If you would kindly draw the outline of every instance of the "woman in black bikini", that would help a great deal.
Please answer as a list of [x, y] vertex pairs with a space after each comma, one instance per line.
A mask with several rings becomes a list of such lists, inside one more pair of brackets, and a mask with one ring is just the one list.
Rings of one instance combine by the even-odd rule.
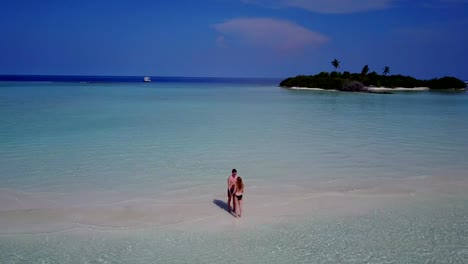
[[241, 217], [242, 211], [242, 200], [244, 191], [244, 187], [243, 182], [241, 177], [237, 177], [236, 183], [235, 186], [235, 190], [234, 194], [235, 198], [235, 202], [236, 206], [235, 207], [236, 215], [237, 217]]

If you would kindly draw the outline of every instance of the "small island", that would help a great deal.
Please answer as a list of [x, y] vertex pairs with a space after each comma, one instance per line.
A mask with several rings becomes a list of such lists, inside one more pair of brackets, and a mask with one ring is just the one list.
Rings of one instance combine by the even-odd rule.
[[465, 90], [466, 86], [465, 82], [454, 77], [450, 77], [436, 78], [428, 80], [419, 80], [410, 76], [396, 75], [389, 75], [391, 67], [385, 66], [381, 75], [374, 71], [369, 73], [369, 66], [365, 65], [360, 73], [352, 73], [348, 71], [340, 72], [337, 71], [340, 66], [340, 62], [336, 59], [331, 62], [336, 71], [330, 73], [324, 72], [314, 75], [301, 75], [285, 79], [280, 83], [280, 87], [295, 89], [312, 90], [331, 90], [351, 92], [386, 93], [391, 93], [391, 91], [397, 91], [401, 90], [412, 91], [437, 90]]

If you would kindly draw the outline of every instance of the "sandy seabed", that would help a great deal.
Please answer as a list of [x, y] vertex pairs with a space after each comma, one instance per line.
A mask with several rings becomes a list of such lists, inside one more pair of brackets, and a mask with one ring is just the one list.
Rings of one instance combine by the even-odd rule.
[[123, 231], [153, 228], [199, 231], [217, 231], [236, 223], [246, 228], [266, 224], [280, 222], [286, 218], [306, 217], [311, 216], [358, 215], [367, 213], [374, 209], [401, 207], [412, 201], [436, 199], [461, 195], [468, 189], [468, 180], [427, 176], [402, 179], [374, 180], [363, 182], [347, 182], [343, 180], [322, 182], [274, 185], [259, 181], [250, 181], [244, 196], [244, 214], [241, 219], [237, 219], [227, 211], [225, 192], [225, 186], [221, 184], [183, 188], [160, 193], [125, 193], [106, 190], [83, 190], [72, 193], [28, 193], [5, 189], [0, 189], [0, 235], [54, 233], [58, 232], [107, 231]]

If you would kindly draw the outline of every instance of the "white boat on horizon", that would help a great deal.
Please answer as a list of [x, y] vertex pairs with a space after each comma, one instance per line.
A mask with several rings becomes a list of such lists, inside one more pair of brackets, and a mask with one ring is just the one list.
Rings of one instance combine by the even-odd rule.
[[145, 82], [151, 82], [151, 81], [150, 77], [146, 76], [143, 78], [144, 83]]

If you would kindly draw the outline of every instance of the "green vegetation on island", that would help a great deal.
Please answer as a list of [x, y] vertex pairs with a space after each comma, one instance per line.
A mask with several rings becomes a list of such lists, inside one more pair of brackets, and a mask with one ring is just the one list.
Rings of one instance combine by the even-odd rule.
[[331, 63], [335, 70], [332, 73], [324, 72], [314, 75], [301, 75], [283, 80], [280, 84], [281, 87], [290, 87], [319, 88], [329, 90], [352, 91], [368, 91], [368, 87], [378, 87], [395, 88], [400, 87], [405, 88], [426, 87], [430, 89], [446, 90], [457, 89], [465, 89], [466, 85], [462, 80], [452, 77], [435, 78], [430, 80], [419, 80], [409, 76], [397, 75], [389, 75], [391, 67], [385, 66], [381, 75], [374, 71], [369, 73], [370, 67], [366, 64], [360, 73], [350, 73], [349, 71], [339, 72], [337, 70], [340, 66], [340, 61], [334, 59]]

